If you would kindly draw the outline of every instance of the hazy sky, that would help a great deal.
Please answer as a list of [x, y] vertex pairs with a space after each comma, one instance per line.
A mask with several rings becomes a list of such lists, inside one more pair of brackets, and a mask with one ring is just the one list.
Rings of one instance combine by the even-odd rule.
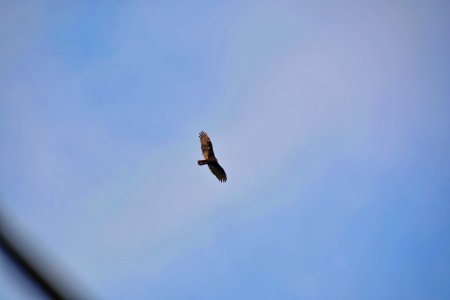
[[[23, 237], [48, 256], [48, 264], [67, 275], [65, 279], [94, 299], [450, 299], [450, 4], [446, 1], [102, 1], [29, 1], [0, 1], [0, 202]], [[0, 258], [0, 299], [29, 299], [37, 294]], [[201, 156], [198, 133], [205, 129], [213, 142], [216, 155], [229, 176], [223, 185], [204, 167], [196, 166]]]

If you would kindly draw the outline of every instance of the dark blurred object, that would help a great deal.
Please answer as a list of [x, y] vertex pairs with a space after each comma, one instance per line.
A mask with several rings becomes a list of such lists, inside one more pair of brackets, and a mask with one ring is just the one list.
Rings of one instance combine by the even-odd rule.
[[27, 256], [23, 248], [20, 249], [19, 245], [24, 245], [23, 243], [13, 242], [12, 237], [12, 232], [8, 232], [8, 224], [5, 223], [5, 217], [0, 211], [0, 248], [6, 257], [24, 276], [31, 283], [44, 295], [52, 299], [81, 299], [80, 297], [76, 297], [73, 292], [70, 294], [66, 287], [64, 289], [51, 278], [55, 278], [55, 276], [51, 276], [41, 268], [39, 268], [38, 264], [34, 263], [30, 256]]

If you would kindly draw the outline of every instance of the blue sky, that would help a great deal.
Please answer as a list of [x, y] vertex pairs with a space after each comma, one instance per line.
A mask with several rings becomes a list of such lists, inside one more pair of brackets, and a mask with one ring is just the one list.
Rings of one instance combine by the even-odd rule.
[[[450, 184], [450, 56], [450, 6], [444, 1], [260, 1], [95, 1], [32, 1], [0, 2], [0, 203], [22, 235], [49, 257], [48, 268], [58, 268], [74, 286], [99, 299], [448, 299], [450, 295]], [[198, 134], [203, 129], [210, 134], [216, 154], [230, 179], [223, 185], [205, 168], [195, 164], [201, 157]], [[0, 299], [28, 299], [36, 294], [0, 259]]]

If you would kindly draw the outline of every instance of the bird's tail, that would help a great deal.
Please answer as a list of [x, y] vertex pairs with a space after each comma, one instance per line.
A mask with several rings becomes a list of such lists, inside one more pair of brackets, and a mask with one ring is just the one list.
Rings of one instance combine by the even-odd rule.
[[207, 164], [207, 160], [199, 160], [198, 163], [198, 165], [203, 165]]

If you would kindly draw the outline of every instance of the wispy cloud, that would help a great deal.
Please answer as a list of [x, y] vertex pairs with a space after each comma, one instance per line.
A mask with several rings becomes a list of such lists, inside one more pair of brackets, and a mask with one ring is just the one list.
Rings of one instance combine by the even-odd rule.
[[[190, 249], [212, 243], [216, 237], [215, 231], [224, 212], [261, 210], [262, 214], [299, 196], [320, 194], [327, 177], [336, 176], [336, 169], [354, 165], [364, 166], [370, 174], [378, 174], [410, 161], [409, 150], [419, 144], [417, 132], [426, 137], [426, 124], [445, 120], [442, 102], [434, 100], [435, 108], [430, 108], [427, 98], [435, 85], [433, 77], [423, 79], [420, 72], [427, 69], [427, 47], [422, 44], [425, 32], [410, 29], [420, 17], [401, 7], [392, 9], [383, 4], [323, 8], [310, 4], [275, 4], [267, 1], [256, 6], [232, 4], [219, 7], [196, 4], [175, 6], [134, 1], [113, 7], [96, 6], [94, 16], [84, 7], [25, 6], [10, 8], [14, 13], [1, 20], [14, 30], [2, 32], [2, 40], [9, 41], [8, 47], [1, 47], [2, 79], [2, 140], [9, 141], [0, 153], [2, 186], [7, 205], [54, 251], [58, 253], [75, 272], [109, 297], [108, 290], [124, 277], [154, 278]], [[207, 169], [195, 165], [201, 153], [197, 135], [200, 130], [209, 131], [218, 157], [230, 177], [226, 184], [219, 184]], [[341, 210], [359, 209], [375, 198], [377, 185], [365, 182], [347, 191]], [[309, 278], [294, 275], [314, 294], [317, 277], [313, 274]], [[83, 25], [84, 19], [100, 15], [103, 11], [109, 12], [103, 22]], [[261, 202], [263, 195], [278, 192], [287, 196]], [[79, 34], [79, 39], [63, 36], [71, 32]], [[82, 40], [87, 29], [89, 42]]]

